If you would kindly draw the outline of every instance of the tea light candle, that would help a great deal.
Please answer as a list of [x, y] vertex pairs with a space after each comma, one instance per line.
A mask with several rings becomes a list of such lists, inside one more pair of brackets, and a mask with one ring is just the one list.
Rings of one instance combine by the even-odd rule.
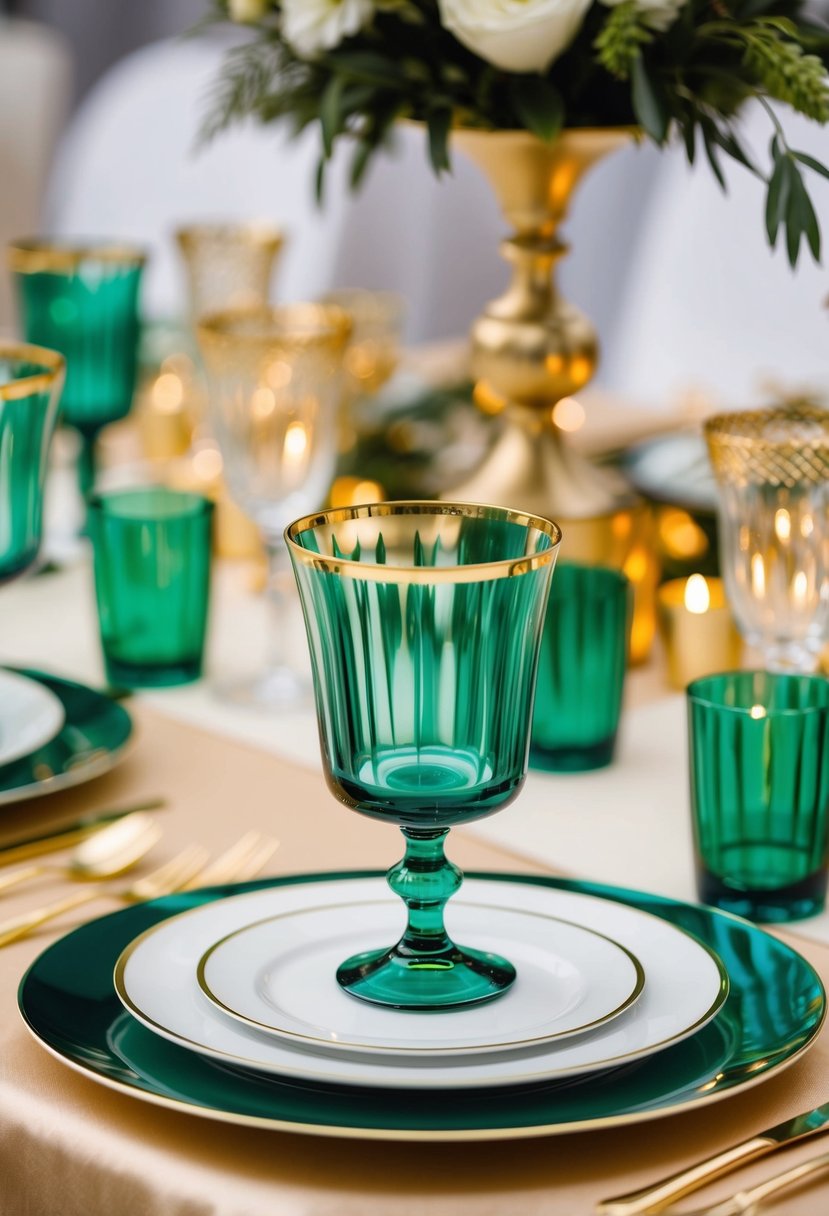
[[673, 688], [683, 689], [693, 680], [705, 675], [732, 670], [740, 665], [742, 643], [733, 621], [722, 580], [694, 574], [687, 579], [673, 580], [662, 585], [657, 594], [659, 623], [666, 651], [669, 682]]

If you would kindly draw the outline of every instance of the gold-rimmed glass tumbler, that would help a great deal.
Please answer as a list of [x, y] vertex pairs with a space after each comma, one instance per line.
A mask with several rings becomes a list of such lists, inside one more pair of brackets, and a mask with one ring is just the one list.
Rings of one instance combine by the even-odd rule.
[[829, 412], [805, 404], [775, 408], [718, 415], [705, 424], [705, 435], [718, 486], [721, 566], [729, 599], [738, 625], [746, 641], [760, 652], [768, 671], [814, 672], [822, 649], [829, 637]]
[[20, 574], [34, 562], [41, 544], [43, 520], [43, 502], [50, 446], [58, 415], [59, 402], [65, 374], [65, 360], [57, 352], [22, 343], [0, 341], [0, 585]]
[[78, 470], [81, 493], [85, 500], [94, 486], [96, 442], [103, 427], [128, 415], [132, 405], [136, 380], [139, 333], [139, 290], [146, 254], [134, 246], [104, 241], [86, 243], [38, 238], [14, 241], [8, 251], [9, 264], [16, 280], [23, 330], [28, 341], [59, 351], [66, 358], [66, 381], [62, 399], [62, 420], [78, 430], [82, 442]]
[[350, 317], [338, 307], [315, 304], [297, 304], [271, 308], [230, 310], [201, 318], [198, 335], [208, 378], [210, 424], [221, 453], [228, 490], [238, 505], [259, 527], [268, 559], [268, 593], [273, 617], [270, 661], [261, 677], [226, 690], [233, 699], [259, 706], [291, 705], [303, 693], [302, 684], [285, 658], [285, 598], [290, 590], [289, 564], [282, 538], [283, 530], [296, 515], [324, 504], [336, 462], [336, 413], [341, 391], [342, 360], [350, 330]]
[[555, 523], [499, 508], [457, 503], [395, 502], [330, 510], [295, 522], [285, 532], [302, 603], [311, 654], [324, 771], [331, 791], [344, 805], [376, 820], [400, 825], [406, 842], [405, 858], [388, 872], [389, 886], [407, 905], [407, 925], [399, 941], [385, 949], [360, 952], [342, 963], [336, 976], [343, 989], [366, 1001], [406, 1009], [437, 1010], [489, 1000], [509, 988], [516, 974], [509, 961], [491, 953], [457, 946], [444, 929], [444, 904], [461, 886], [462, 872], [443, 853], [449, 829], [494, 813], [515, 798], [525, 779], [538, 654], [549, 586], [561, 534]]

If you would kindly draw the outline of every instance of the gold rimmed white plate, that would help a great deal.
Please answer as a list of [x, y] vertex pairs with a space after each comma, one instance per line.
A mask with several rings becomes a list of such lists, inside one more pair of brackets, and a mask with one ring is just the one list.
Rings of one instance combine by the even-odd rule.
[[[230, 1020], [208, 1002], [197, 982], [198, 961], [214, 942], [242, 927], [303, 908], [341, 905], [345, 896], [341, 883], [324, 880], [242, 896], [183, 913], [140, 936], [120, 956], [113, 975], [117, 994], [131, 1014], [159, 1036], [227, 1065], [316, 1083], [418, 1090], [481, 1088], [543, 1082], [614, 1067], [648, 1056], [691, 1035], [717, 1014], [728, 993], [728, 979], [716, 953], [682, 930], [644, 912], [588, 896], [533, 885], [519, 886], [492, 881], [468, 880], [448, 908], [448, 930], [456, 935], [455, 919], [473, 904], [479, 937], [466, 936], [471, 947], [489, 944], [503, 914], [529, 912], [564, 919], [599, 933], [612, 932], [614, 941], [635, 952], [648, 979], [641, 997], [626, 1015], [581, 1036], [513, 1052], [463, 1056], [446, 1060], [405, 1060], [311, 1052]], [[375, 927], [383, 940], [392, 940], [399, 926], [400, 908], [382, 879], [356, 879], [349, 884], [346, 899], [355, 903], [371, 902], [379, 905]], [[494, 1016], [500, 1001], [491, 1005]]]
[[826, 998], [816, 971], [791, 947], [752, 924], [716, 910], [630, 890], [524, 874], [479, 875], [507, 891], [526, 888], [573, 893], [604, 900], [612, 909], [639, 908], [690, 934], [716, 952], [732, 979], [729, 995], [715, 1017], [687, 1038], [628, 1067], [538, 1086], [431, 1090], [309, 1085], [216, 1062], [147, 1029], [124, 1010], [111, 981], [115, 962], [128, 944], [148, 929], [190, 908], [223, 902], [231, 895], [337, 882], [341, 891], [368, 877], [361, 873], [297, 874], [234, 887], [199, 891], [133, 906], [88, 922], [51, 945], [34, 962], [21, 983], [18, 1004], [28, 1029], [46, 1051], [90, 1080], [137, 1100], [222, 1123], [330, 1137], [413, 1142], [461, 1142], [547, 1136], [634, 1124], [704, 1107], [757, 1085], [795, 1063], [814, 1043], [825, 1018]]
[[460, 942], [473, 941], [508, 957], [517, 968], [518, 980], [497, 1003], [497, 1011], [482, 1003], [443, 1012], [438, 1016], [363, 1003], [341, 990], [335, 979], [336, 968], [358, 942], [370, 949], [387, 945], [400, 930], [389, 900], [356, 902], [344, 897], [339, 903], [290, 911], [237, 930], [212, 945], [198, 961], [197, 980], [206, 997], [224, 1014], [256, 1030], [310, 1051], [385, 1056], [405, 1063], [516, 1051], [538, 1047], [598, 1028], [629, 1010], [644, 990], [644, 971], [634, 953], [605, 936], [539, 911], [500, 909], [495, 917], [489, 907], [464, 902], [452, 909], [453, 933]]

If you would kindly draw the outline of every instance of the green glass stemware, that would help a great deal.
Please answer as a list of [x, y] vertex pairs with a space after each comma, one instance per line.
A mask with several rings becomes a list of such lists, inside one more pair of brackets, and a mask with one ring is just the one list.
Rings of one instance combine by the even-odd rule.
[[42, 536], [43, 500], [49, 449], [57, 418], [65, 366], [63, 357], [53, 351], [18, 343], [0, 342], [0, 583], [10, 580], [31, 565], [38, 553]]
[[549, 585], [561, 532], [549, 521], [496, 508], [462, 504], [390, 503], [328, 511], [293, 523], [285, 532], [303, 607], [311, 653], [323, 760], [328, 784], [339, 801], [365, 815], [401, 826], [406, 843], [405, 858], [388, 872], [389, 887], [407, 904], [408, 923], [401, 939], [391, 948], [354, 955], [340, 966], [337, 977], [343, 988], [364, 1000], [406, 1009], [439, 1009], [490, 999], [505, 990], [516, 976], [511, 963], [493, 954], [455, 946], [444, 927], [444, 904], [461, 886], [462, 872], [443, 855], [449, 828], [490, 815], [514, 799], [525, 779], [537, 661]]
[[100, 243], [86, 246], [42, 240], [17, 241], [9, 249], [9, 262], [17, 284], [22, 324], [28, 340], [59, 350], [66, 357], [67, 371], [61, 419], [78, 430], [82, 443], [78, 471], [83, 499], [88, 498], [95, 481], [95, 446], [99, 432], [106, 425], [127, 416], [131, 408], [136, 379], [139, 330], [138, 296], [145, 255], [134, 247]]

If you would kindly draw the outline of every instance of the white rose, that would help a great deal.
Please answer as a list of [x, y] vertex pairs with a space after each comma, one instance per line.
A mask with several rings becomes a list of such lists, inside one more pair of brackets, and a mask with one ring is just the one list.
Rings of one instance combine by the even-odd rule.
[[592, 0], [439, 0], [442, 23], [469, 49], [496, 67], [513, 72], [543, 72], [569, 46], [579, 29]]
[[329, 50], [339, 45], [346, 37], [356, 34], [371, 18], [375, 10], [374, 0], [282, 0], [282, 33], [288, 43], [302, 56], [311, 57], [324, 50]]
[[[642, 17], [644, 24], [656, 31], [663, 32], [672, 25], [686, 0], [637, 0], [636, 8]], [[623, 2], [623, 0], [600, 0], [605, 6], [612, 7]]]

